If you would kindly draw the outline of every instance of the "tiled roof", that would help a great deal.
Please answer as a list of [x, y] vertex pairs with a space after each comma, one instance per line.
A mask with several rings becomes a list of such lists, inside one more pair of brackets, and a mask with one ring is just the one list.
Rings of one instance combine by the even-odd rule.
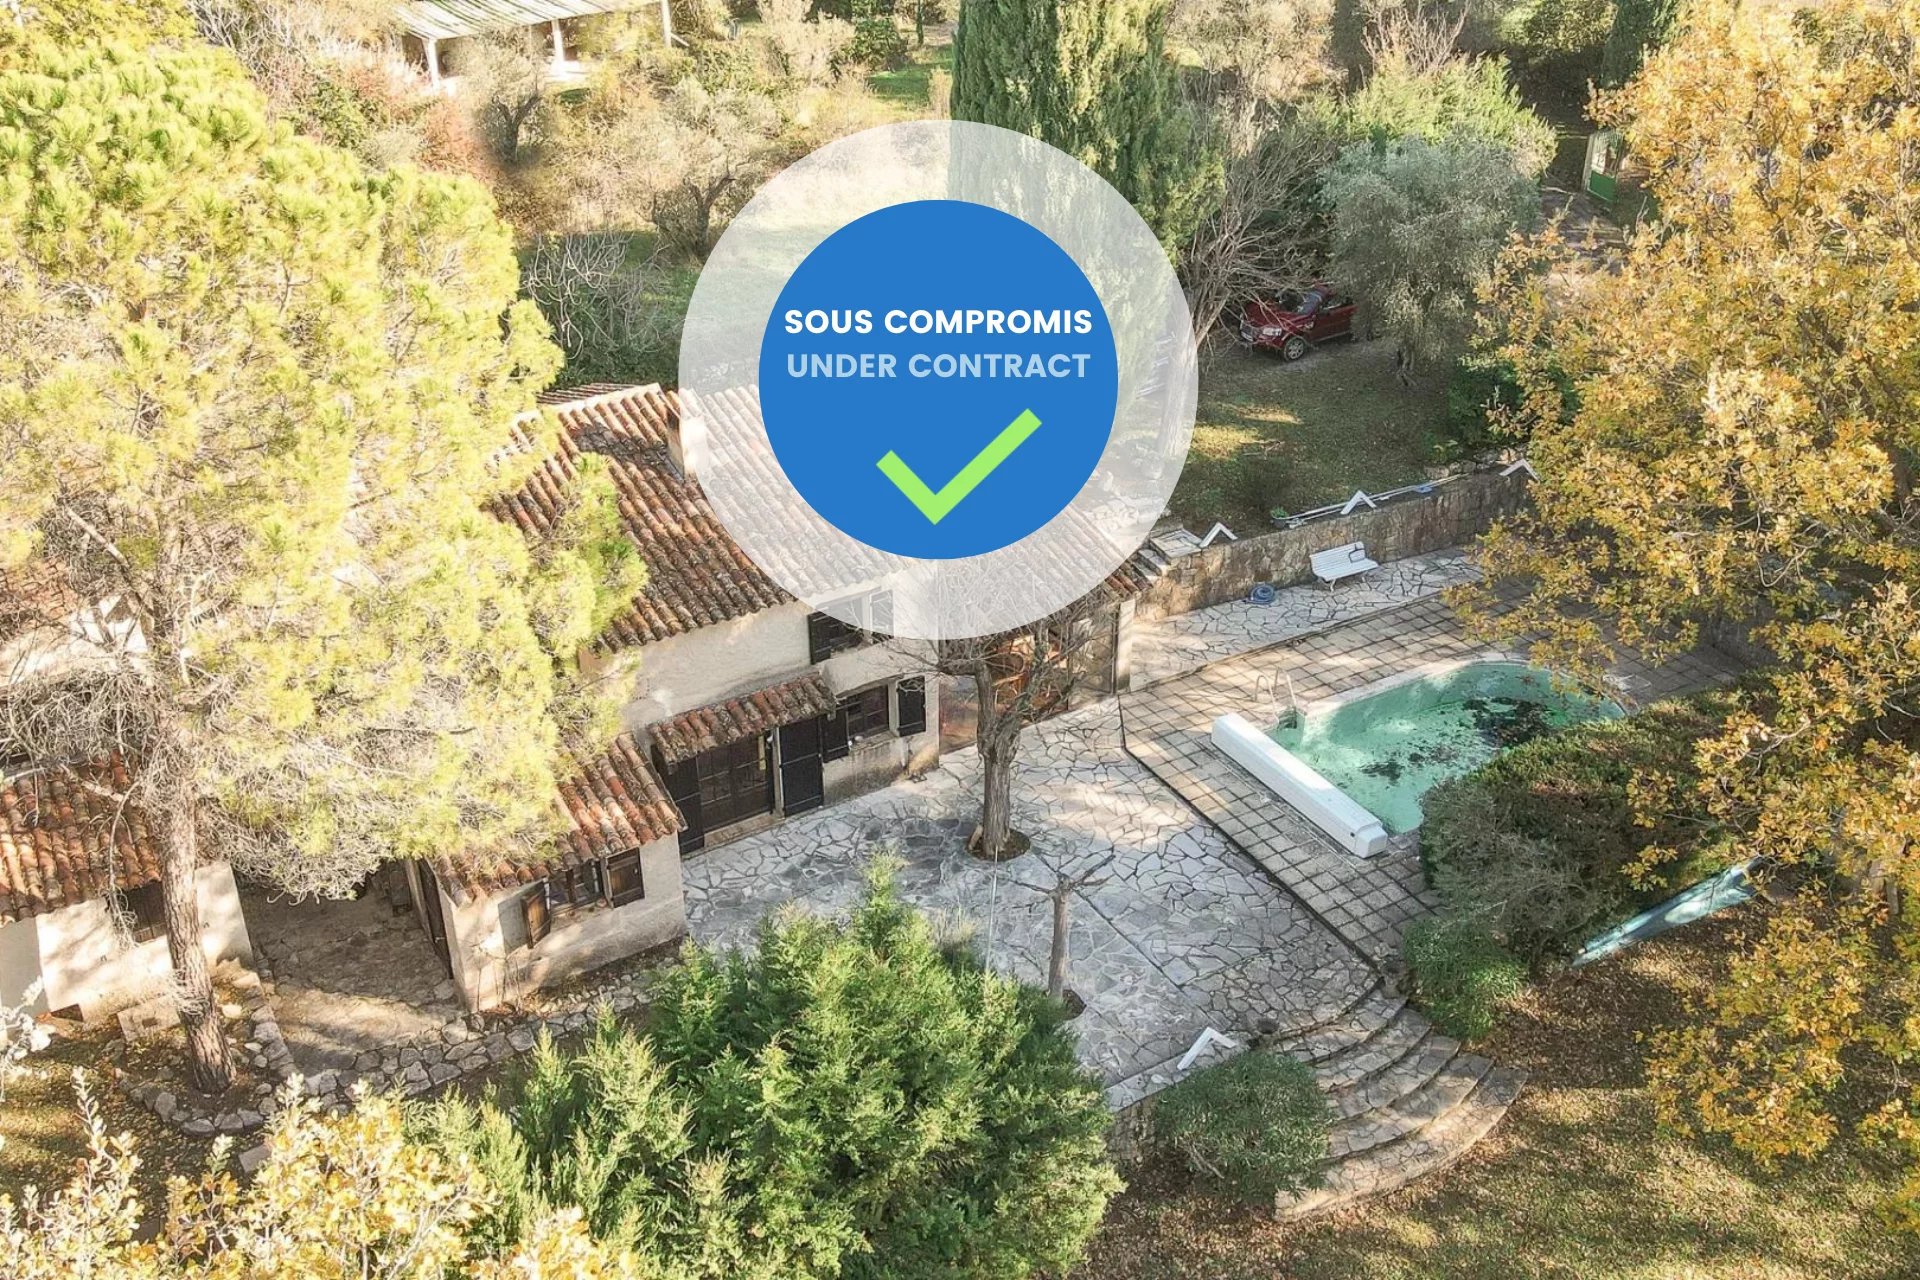
[[[670, 459], [669, 438], [682, 412], [678, 394], [655, 386], [626, 387], [600, 384], [541, 395], [542, 403], [558, 417], [562, 428], [559, 448], [523, 490], [502, 501], [499, 508], [530, 536], [546, 535], [565, 511], [583, 452], [604, 456], [616, 485], [623, 522], [649, 571], [649, 583], [636, 601], [595, 642], [603, 652], [640, 645], [742, 617], [790, 602], [792, 598], [749, 559], [722, 525], [698, 483], [682, 475]], [[1105, 579], [1106, 588], [1123, 599], [1151, 584], [1152, 567], [1137, 553]], [[702, 411], [715, 417], [756, 418], [759, 410], [750, 392], [733, 392], [710, 397]], [[790, 578], [806, 578], [808, 564], [822, 561], [827, 550], [796, 544], [779, 550], [790, 563], [775, 567]], [[755, 479], [773, 503], [786, 488], [785, 477], [770, 472]], [[890, 561], [876, 553], [873, 566], [876, 581], [889, 571]], [[1087, 537], [1087, 555], [1107, 554], [1099, 538]], [[729, 439], [752, 434], [737, 429], [723, 434]]]
[[567, 752], [564, 765], [571, 773], [559, 786], [559, 802], [566, 824], [549, 857], [533, 862], [500, 862], [484, 867], [444, 861], [437, 868], [443, 881], [461, 897], [481, 895], [544, 878], [561, 867], [580, 865], [630, 850], [677, 833], [685, 823], [633, 737], [623, 734], [602, 754], [590, 757]]
[[[0, 922], [9, 922], [58, 910], [106, 894], [111, 888], [132, 889], [159, 879], [160, 871], [156, 843], [142, 813], [101, 792], [123, 794], [132, 783], [123, 761], [117, 758], [77, 770], [78, 778], [56, 769], [0, 785]], [[82, 779], [99, 784], [99, 791], [84, 785]]]
[[48, 561], [31, 561], [11, 569], [0, 569], [0, 644], [42, 627], [65, 626], [82, 607], [83, 601], [56, 567]]
[[812, 674], [755, 691], [730, 700], [695, 709], [651, 727], [652, 740], [666, 764], [674, 764], [715, 747], [722, 746], [783, 725], [831, 713], [837, 708], [837, 700], [822, 678]]
[[722, 527], [697, 483], [683, 476], [670, 460], [667, 441], [680, 413], [678, 397], [655, 386], [618, 388], [596, 386], [542, 398], [562, 424], [558, 450], [521, 491], [502, 500], [499, 508], [532, 537], [547, 534], [566, 509], [583, 452], [605, 457], [617, 491], [621, 518], [649, 573], [649, 583], [632, 605], [611, 623], [596, 643], [603, 651], [643, 644], [745, 616], [788, 602], [791, 598], [755, 566]]

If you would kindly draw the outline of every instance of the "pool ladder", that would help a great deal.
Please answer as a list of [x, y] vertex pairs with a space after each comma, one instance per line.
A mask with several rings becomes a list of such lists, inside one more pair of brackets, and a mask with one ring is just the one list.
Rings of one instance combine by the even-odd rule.
[[[1264, 674], [1257, 680], [1254, 692], [1256, 700], [1264, 706], [1266, 713], [1266, 722], [1284, 728], [1294, 728], [1300, 724], [1300, 712], [1290, 672]], [[1283, 675], [1286, 681], [1287, 709], [1283, 717], [1279, 700], [1280, 681]]]

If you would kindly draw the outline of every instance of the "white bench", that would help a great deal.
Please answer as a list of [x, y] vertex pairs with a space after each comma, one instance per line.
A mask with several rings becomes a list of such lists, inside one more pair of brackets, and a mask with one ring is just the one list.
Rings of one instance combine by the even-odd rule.
[[1358, 541], [1310, 554], [1310, 562], [1314, 575], [1331, 587], [1342, 579], [1363, 574], [1379, 568], [1378, 563], [1367, 556], [1363, 542]]

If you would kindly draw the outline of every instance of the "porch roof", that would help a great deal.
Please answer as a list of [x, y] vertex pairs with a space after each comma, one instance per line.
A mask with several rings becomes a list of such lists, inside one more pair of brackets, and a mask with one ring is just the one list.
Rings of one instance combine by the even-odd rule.
[[449, 39], [517, 27], [545, 24], [550, 21], [626, 10], [635, 7], [638, 0], [409, 0], [396, 6], [401, 25], [409, 33], [423, 39]]
[[689, 711], [652, 727], [653, 743], [667, 765], [676, 764], [703, 752], [787, 724], [829, 714], [837, 708], [837, 699], [819, 674], [811, 673], [799, 678], [771, 686], [728, 700]]
[[633, 735], [622, 734], [604, 753], [592, 757], [568, 750], [564, 766], [569, 772], [559, 787], [558, 805], [566, 823], [548, 855], [529, 863], [501, 858], [489, 863], [443, 859], [435, 867], [442, 880], [462, 901], [542, 879], [564, 867], [577, 866], [618, 854], [676, 834], [685, 824]]

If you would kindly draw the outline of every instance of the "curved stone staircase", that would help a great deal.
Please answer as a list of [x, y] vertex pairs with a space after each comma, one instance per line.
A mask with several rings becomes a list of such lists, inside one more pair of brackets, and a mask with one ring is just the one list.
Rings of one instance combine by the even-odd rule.
[[1338, 1209], [1405, 1186], [1454, 1162], [1497, 1125], [1524, 1085], [1525, 1073], [1463, 1051], [1460, 1043], [1441, 1034], [1400, 996], [1381, 983], [1337, 1018], [1300, 1037], [1272, 1046], [1311, 1064], [1336, 1113], [1322, 1186], [1276, 1204], [1276, 1217], [1293, 1221]]

